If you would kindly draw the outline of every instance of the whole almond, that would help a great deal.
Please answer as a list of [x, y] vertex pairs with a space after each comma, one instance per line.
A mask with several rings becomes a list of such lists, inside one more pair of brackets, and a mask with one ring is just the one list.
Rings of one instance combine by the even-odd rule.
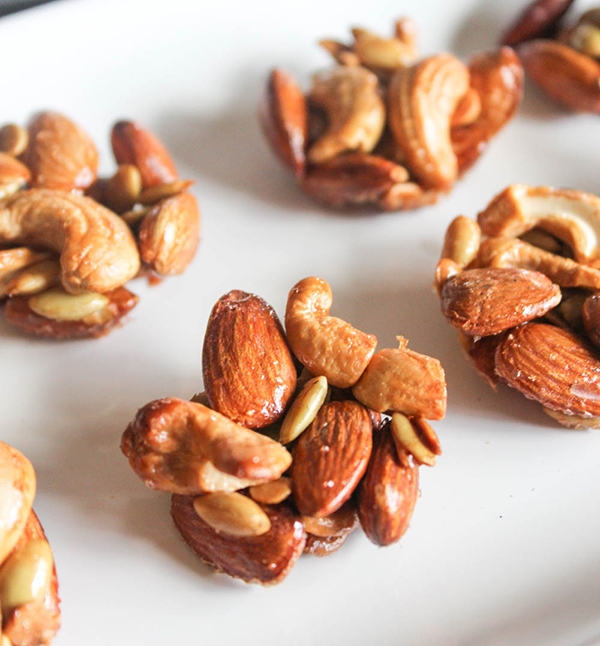
[[274, 310], [260, 297], [236, 289], [220, 298], [212, 310], [207, 327], [203, 350], [203, 371], [204, 385], [211, 407], [231, 419], [250, 428], [260, 428], [273, 423], [280, 418], [294, 392], [296, 383], [296, 369], [280, 322]]
[[287, 506], [265, 507], [264, 510], [271, 523], [271, 529], [261, 536], [239, 537], [217, 532], [201, 519], [194, 510], [192, 496], [173, 495], [171, 509], [173, 519], [183, 538], [203, 561], [215, 569], [228, 575], [245, 581], [269, 585], [281, 582], [289, 572], [304, 549], [306, 537], [301, 520]]
[[600, 356], [592, 347], [587, 345], [576, 335], [569, 331], [545, 324], [530, 322], [509, 332], [497, 347], [495, 358], [496, 371], [500, 378], [529, 398], [540, 402], [544, 407], [567, 414], [587, 418], [600, 416]]
[[506, 31], [502, 38], [502, 44], [514, 47], [526, 41], [547, 35], [567, 11], [573, 3], [573, 0], [535, 0], [528, 4]]
[[321, 517], [330, 515], [342, 506], [351, 496], [366, 468], [372, 445], [372, 430], [370, 418], [365, 408], [356, 402], [344, 401], [327, 403], [320, 410], [312, 424], [300, 437], [294, 448], [291, 472], [294, 500], [299, 512], [305, 516]]
[[441, 295], [442, 312], [450, 323], [469, 336], [489, 336], [506, 330], [543, 315], [558, 304], [562, 298], [560, 288], [539, 272], [521, 269], [495, 267], [467, 270], [449, 278], [443, 285]]
[[68, 191], [87, 188], [95, 181], [98, 167], [98, 154], [94, 142], [84, 130], [68, 118], [56, 112], [47, 112], [37, 113], [28, 125], [29, 143], [24, 155], [24, 161], [32, 173], [31, 186], [38, 188], [50, 188]]
[[375, 354], [361, 378], [353, 388], [353, 393], [357, 400], [369, 408], [379, 412], [401, 412], [406, 415], [423, 417], [427, 419], [438, 420], [445, 416], [447, 401], [447, 391], [444, 370], [438, 360], [402, 347], [398, 349], [383, 349]]
[[259, 112], [260, 121], [264, 132], [273, 150], [285, 165], [292, 169], [297, 176], [303, 176], [305, 165], [305, 150], [307, 135], [307, 111], [306, 102], [303, 94], [293, 77], [283, 70], [275, 69], [270, 75]]
[[578, 52], [567, 45], [551, 40], [535, 40], [522, 44], [518, 50], [519, 56], [529, 77], [548, 94], [557, 101], [575, 110], [600, 113], [600, 63], [589, 56]]
[[152, 132], [131, 121], [119, 121], [113, 127], [111, 134], [111, 142], [113, 153], [118, 164], [131, 164], [137, 166], [142, 178], [143, 189], [175, 181], [178, 177], [174, 163], [165, 147]]
[[419, 492], [419, 476], [418, 467], [411, 466], [408, 453], [403, 454], [400, 458], [388, 427], [385, 428], [375, 436], [372, 455], [365, 475], [358, 490], [358, 513], [361, 526], [371, 542], [381, 546], [386, 546], [398, 541], [408, 528], [409, 524]]

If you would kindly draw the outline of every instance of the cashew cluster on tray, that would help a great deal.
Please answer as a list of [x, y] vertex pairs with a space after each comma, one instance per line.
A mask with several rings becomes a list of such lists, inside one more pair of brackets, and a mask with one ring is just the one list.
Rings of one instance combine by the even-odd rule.
[[271, 73], [260, 109], [260, 118], [266, 137], [280, 161], [294, 173], [302, 189], [318, 200], [333, 207], [364, 205], [391, 211], [416, 208], [436, 201], [440, 195], [449, 191], [456, 180], [475, 163], [491, 139], [515, 114], [522, 97], [522, 68], [513, 50], [505, 47], [473, 56], [467, 66], [451, 54], [439, 54], [420, 60], [416, 47], [415, 25], [409, 19], [400, 19], [392, 38], [384, 38], [362, 29], [352, 29], [353, 43], [346, 44], [330, 40], [321, 41], [321, 45], [334, 56], [337, 66], [314, 75], [311, 87], [306, 96], [291, 75], [278, 68]]
[[172, 518], [187, 543], [213, 568], [249, 582], [272, 584], [283, 580], [302, 552], [323, 556], [337, 550], [359, 524], [373, 543], [386, 546], [399, 540], [407, 529], [418, 494], [418, 467], [423, 464], [433, 466], [441, 450], [437, 436], [426, 420], [442, 420], [446, 410], [446, 381], [440, 361], [407, 349], [405, 339], [400, 339], [400, 348], [376, 350], [377, 338], [330, 314], [333, 296], [326, 281], [313, 277], [302, 280], [289, 292], [284, 329], [274, 311], [261, 297], [234, 289], [217, 302], [209, 319], [203, 349], [204, 392], [187, 401], [171, 398], [156, 400], [141, 408], [123, 435], [121, 447], [135, 472], [149, 488], [172, 493]]
[[52, 552], [41, 525], [32, 507], [36, 489], [36, 477], [32, 466], [25, 456], [12, 447], [0, 441], [0, 645], [5, 646], [35, 646], [50, 644], [60, 626], [60, 617], [57, 576]]
[[63, 339], [101, 336], [109, 332], [139, 301], [124, 285], [142, 272], [151, 277], [182, 273], [193, 257], [199, 242], [199, 212], [195, 198], [186, 191], [192, 182], [179, 180], [173, 162], [165, 148], [152, 133], [130, 121], [117, 122], [111, 131], [111, 142], [118, 169], [111, 178], [98, 178], [98, 153], [89, 135], [68, 118], [55, 112], [41, 112], [33, 117], [26, 129], [13, 123], [0, 128], [0, 299], [8, 298], [6, 309], [7, 319], [27, 332], [41, 336]]
[[600, 113], [600, 7], [589, 9], [579, 16], [575, 22], [568, 22], [569, 14], [565, 17], [574, 0], [533, 0], [507, 30], [502, 39], [503, 44], [517, 48], [518, 55], [529, 78], [552, 98], [575, 111]]
[[600, 427], [600, 197], [580, 191], [518, 185], [511, 185], [494, 198], [475, 221], [460, 215], [449, 226], [435, 278], [445, 318], [459, 331], [465, 351], [479, 372], [493, 385], [504, 383], [541, 404], [546, 412], [565, 426], [579, 428]]

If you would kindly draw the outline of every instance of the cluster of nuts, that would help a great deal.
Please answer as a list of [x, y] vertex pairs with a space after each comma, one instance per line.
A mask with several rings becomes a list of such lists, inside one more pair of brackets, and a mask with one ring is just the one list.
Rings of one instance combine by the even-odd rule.
[[475, 221], [460, 215], [449, 225], [435, 280], [441, 298], [442, 312], [450, 323], [459, 330], [465, 351], [477, 369], [491, 384], [504, 383], [543, 405], [544, 411], [564, 425], [573, 428], [600, 427], [600, 198], [580, 191], [512, 185], [497, 195]]
[[600, 113], [600, 8], [591, 9], [582, 14], [575, 24], [564, 26], [561, 21], [574, 0], [534, 0], [508, 29], [502, 39], [503, 44], [516, 48], [528, 76], [555, 100], [577, 111]]
[[249, 582], [280, 583], [303, 552], [323, 557], [338, 549], [359, 523], [370, 540], [379, 546], [398, 542], [408, 526], [418, 494], [418, 465], [433, 465], [441, 450], [437, 436], [425, 419], [442, 420], [446, 409], [445, 373], [437, 360], [407, 349], [403, 338], [399, 348], [376, 351], [377, 338], [354, 328], [348, 323], [329, 314], [333, 298], [328, 283], [315, 277], [301, 280], [289, 293], [284, 330], [274, 310], [261, 297], [235, 290], [220, 298], [210, 315], [203, 347], [203, 372], [205, 391], [190, 401], [168, 398], [154, 401], [141, 408], [124, 433], [121, 447], [137, 475], [151, 488], [172, 493], [172, 518], [185, 540], [204, 561], [217, 570]]
[[68, 118], [55, 112], [41, 112], [33, 117], [26, 129], [13, 123], [0, 128], [0, 300], [7, 298], [6, 318], [26, 332], [46, 337], [64, 339], [102, 336], [107, 333], [137, 304], [139, 298], [122, 286], [142, 271], [154, 281], [156, 276], [182, 273], [193, 257], [199, 242], [199, 212], [195, 198], [186, 191], [192, 182], [179, 180], [172, 160], [164, 147], [151, 132], [128, 120], [115, 123], [110, 140], [119, 169], [108, 179], [97, 178], [98, 152], [90, 136]]
[[354, 42], [349, 45], [329, 40], [321, 41], [321, 45], [334, 56], [338, 66], [313, 76], [312, 88], [305, 97], [295, 80], [286, 72], [276, 69], [270, 75], [260, 112], [262, 126], [269, 143], [281, 161], [293, 171], [303, 190], [320, 201], [333, 207], [368, 205], [391, 211], [417, 208], [435, 202], [441, 194], [448, 192], [456, 180], [475, 163], [491, 139], [514, 115], [522, 98], [522, 69], [514, 50], [505, 47], [473, 56], [468, 66], [450, 54], [439, 54], [419, 61], [413, 21], [400, 19], [392, 38], [383, 38], [363, 29], [353, 29]]
[[51, 549], [38, 518], [32, 509], [36, 488], [36, 478], [31, 462], [17, 450], [0, 441], [0, 646], [35, 646], [50, 644], [60, 626], [60, 617], [57, 576]]

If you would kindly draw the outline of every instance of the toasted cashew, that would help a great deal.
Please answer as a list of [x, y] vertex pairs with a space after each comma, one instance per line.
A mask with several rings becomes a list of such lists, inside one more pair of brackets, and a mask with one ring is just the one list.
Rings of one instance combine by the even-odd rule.
[[4, 561], [17, 542], [26, 524], [30, 514], [36, 488], [36, 479], [32, 465], [26, 457], [15, 449], [0, 441], [0, 564]]
[[458, 175], [458, 164], [450, 139], [450, 123], [457, 106], [469, 89], [469, 71], [456, 57], [446, 54], [442, 54], [424, 60], [416, 66], [397, 70], [392, 78], [389, 91], [389, 121], [393, 134], [405, 154], [409, 169], [427, 188], [447, 189]]
[[20, 192], [0, 203], [0, 243], [21, 244], [46, 247], [61, 254], [62, 283], [69, 292], [87, 291], [103, 292], [118, 287], [137, 274], [140, 266], [139, 255], [135, 241], [127, 225], [115, 214], [89, 198], [56, 190], [34, 189]]
[[123, 434], [121, 448], [134, 470], [147, 486], [160, 490], [190, 495], [217, 491], [230, 492], [250, 486], [278, 479], [291, 464], [291, 456], [285, 448], [272, 439], [234, 423], [228, 418], [200, 404], [171, 398], [152, 401], [137, 412], [136, 417]]
[[528, 186], [514, 183], [503, 191], [477, 216], [483, 234], [490, 236], [505, 237], [517, 237], [535, 227], [547, 231], [567, 244], [573, 251], [575, 259], [579, 262], [589, 262], [599, 257], [600, 223], [600, 197], [580, 191]]
[[480, 115], [482, 107], [480, 97], [477, 91], [472, 86], [460, 101], [451, 119], [451, 127], [468, 126], [475, 122]]
[[364, 29], [355, 28], [351, 30], [355, 40], [352, 49], [364, 66], [383, 71], [392, 71], [400, 67], [414, 64], [416, 57], [414, 43], [406, 43], [396, 37], [390, 38], [383, 38]]
[[379, 94], [377, 77], [371, 72], [361, 67], [348, 67], [340, 66], [330, 71], [324, 72], [315, 76], [309, 97], [311, 102], [327, 112], [329, 120], [329, 127], [325, 134], [312, 145], [308, 153], [309, 160], [314, 163], [323, 162], [345, 151], [353, 151], [369, 152], [374, 148], [382, 133], [385, 119], [385, 107]]
[[350, 324], [336, 317], [329, 316], [329, 311], [332, 304], [332, 295], [330, 287], [326, 281], [315, 277], [310, 277], [302, 280], [293, 287], [289, 295], [286, 309], [285, 324], [289, 344], [296, 358], [315, 376], [325, 376], [330, 384], [342, 388], [347, 388], [356, 383], [364, 371], [374, 353], [377, 341], [375, 336], [353, 328]]
[[600, 270], [580, 264], [571, 259], [555, 255], [516, 239], [504, 238], [489, 238], [482, 242], [474, 264], [479, 267], [509, 267], [535, 270], [544, 274], [555, 283], [563, 287], [584, 287], [594, 289], [600, 289]]
[[60, 263], [56, 260], [48, 259], [32, 265], [20, 271], [6, 283], [6, 293], [12, 296], [16, 295], [33, 294], [49, 288], [58, 282], [60, 275]]
[[457, 216], [450, 224], [446, 232], [441, 257], [443, 259], [447, 258], [455, 262], [458, 267], [463, 268], [471, 262], [476, 257], [481, 241], [481, 232], [478, 224], [474, 221], [464, 216]]
[[158, 273], [164, 275], [169, 275], [182, 273], [194, 257], [199, 242], [200, 216], [196, 200], [190, 193], [180, 193], [172, 197], [162, 200], [145, 215], [140, 227], [139, 236], [140, 253], [142, 260]]

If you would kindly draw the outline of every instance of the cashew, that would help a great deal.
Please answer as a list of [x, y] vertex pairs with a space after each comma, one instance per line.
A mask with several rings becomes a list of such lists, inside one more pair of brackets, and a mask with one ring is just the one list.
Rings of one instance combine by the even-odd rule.
[[57, 260], [48, 259], [32, 265], [20, 271], [6, 283], [6, 293], [11, 296], [37, 293], [51, 287], [59, 280], [60, 274], [60, 265]]
[[289, 295], [286, 309], [285, 324], [289, 344], [296, 358], [315, 376], [325, 376], [329, 384], [342, 388], [350, 387], [357, 382], [373, 355], [377, 342], [376, 337], [353, 328], [350, 324], [336, 317], [329, 316], [329, 311], [332, 304], [332, 294], [328, 283], [320, 278], [310, 277], [302, 280], [293, 287]]
[[182, 273], [194, 257], [199, 241], [200, 216], [196, 200], [190, 193], [180, 193], [172, 197], [162, 200], [147, 213], [141, 223], [139, 234], [139, 242], [141, 259], [159, 274], [169, 275]]
[[357, 55], [364, 66], [384, 71], [392, 71], [402, 66], [412, 65], [416, 59], [414, 44], [406, 44], [396, 37], [385, 39], [364, 29], [354, 28], [352, 32], [355, 42], [352, 49]]
[[584, 287], [594, 289], [600, 289], [600, 270], [580, 264], [571, 259], [555, 255], [516, 239], [504, 238], [489, 238], [482, 242], [474, 265], [480, 267], [509, 267], [535, 270], [544, 274], [555, 283], [563, 287]]
[[482, 106], [480, 97], [477, 91], [472, 86], [460, 101], [451, 119], [451, 126], [452, 128], [471, 125], [477, 120], [481, 113]]
[[333, 56], [333, 57], [340, 65], [351, 66], [359, 66], [361, 63], [360, 58], [353, 52], [351, 48], [337, 41], [329, 39], [324, 39], [319, 41], [319, 45]]
[[460, 273], [462, 268], [455, 262], [448, 258], [441, 258], [436, 267], [434, 283], [434, 286], [439, 296], [441, 296], [441, 292], [443, 285], [450, 277]]
[[397, 70], [391, 80], [389, 91], [389, 120], [391, 129], [397, 142], [404, 152], [409, 170], [428, 188], [446, 189], [451, 186], [458, 174], [457, 158], [453, 150], [450, 135], [450, 122], [459, 103], [469, 89], [469, 70], [456, 58], [446, 53], [423, 60], [417, 66]]
[[139, 254], [133, 237], [128, 227], [118, 216], [89, 198], [56, 190], [34, 189], [20, 192], [0, 203], [0, 243], [21, 244], [46, 247], [61, 254], [62, 283], [69, 292], [87, 291], [103, 292], [118, 287], [137, 274], [140, 266]]
[[14, 157], [21, 155], [27, 148], [29, 140], [29, 132], [24, 128], [16, 124], [6, 124], [0, 128], [0, 151]]
[[29, 518], [36, 488], [36, 478], [32, 465], [25, 456], [15, 449], [0, 441], [0, 564], [4, 561], [16, 544]]
[[6, 153], [0, 152], [0, 198], [6, 197], [16, 192], [25, 186], [25, 184], [31, 179], [31, 174], [28, 168], [18, 160]]
[[476, 256], [480, 245], [481, 237], [481, 232], [478, 224], [469, 218], [462, 216], [457, 216], [450, 224], [446, 232], [441, 257], [443, 259], [447, 258], [453, 261], [461, 269], [468, 265]]
[[517, 237], [535, 227], [547, 231], [564, 242], [572, 249], [575, 259], [579, 262], [589, 262], [599, 257], [600, 223], [600, 200], [597, 196], [579, 191], [558, 189], [547, 187], [531, 187], [520, 184], [513, 184], [503, 191], [477, 216], [483, 234], [498, 237]]
[[330, 71], [324, 72], [315, 76], [309, 98], [311, 102], [324, 110], [328, 114], [329, 126], [325, 134], [312, 145], [308, 153], [309, 160], [314, 163], [323, 162], [345, 151], [371, 152], [382, 134], [385, 120], [385, 107], [379, 94], [377, 77], [371, 72], [361, 67], [348, 67], [340, 66]]
[[212, 492], [229, 492], [278, 479], [291, 463], [291, 455], [276, 441], [236, 424], [226, 417], [200, 404], [171, 398], [152, 401], [137, 412], [136, 417], [123, 434], [121, 448], [134, 470], [148, 487], [160, 490], [189, 495]]

